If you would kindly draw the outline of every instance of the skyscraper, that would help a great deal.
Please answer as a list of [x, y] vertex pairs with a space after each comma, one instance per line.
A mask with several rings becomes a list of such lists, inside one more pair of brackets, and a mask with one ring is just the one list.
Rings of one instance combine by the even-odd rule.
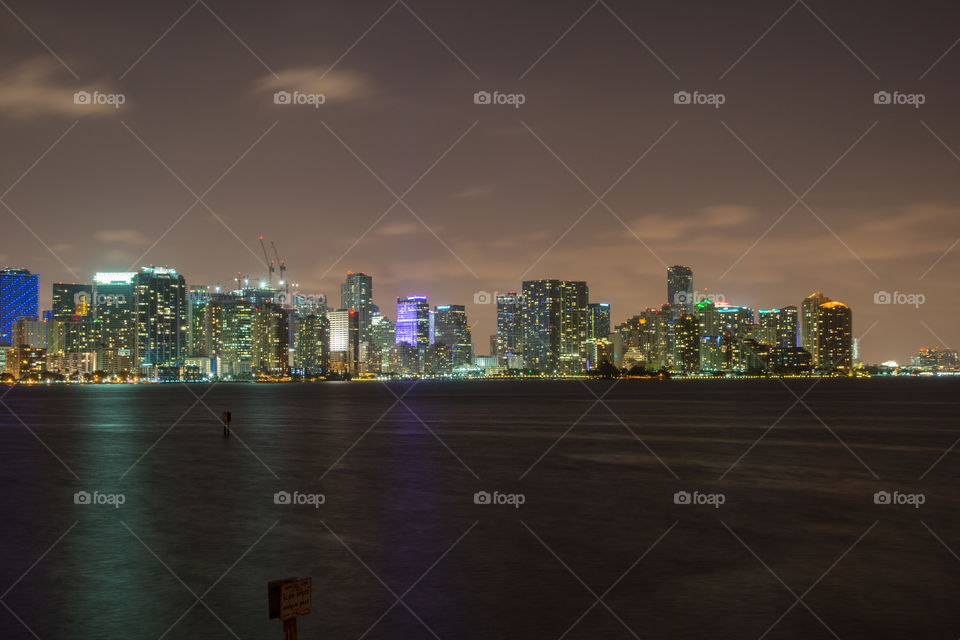
[[692, 314], [694, 305], [693, 272], [692, 268], [680, 265], [676, 265], [667, 268], [667, 302], [674, 306], [677, 314]]
[[829, 298], [824, 296], [822, 292], [814, 292], [802, 301], [800, 310], [801, 316], [801, 324], [800, 328], [801, 336], [801, 347], [810, 353], [812, 365], [816, 367], [819, 362], [818, 352], [819, 344], [817, 320], [820, 305], [831, 301]]
[[361, 272], [355, 273], [351, 271], [347, 273], [346, 281], [341, 285], [341, 309], [355, 309], [358, 314], [359, 329], [361, 342], [369, 341], [371, 325], [373, 314], [373, 288], [372, 277]]
[[524, 366], [547, 374], [580, 373], [586, 369], [586, 336], [588, 289], [585, 281], [544, 280], [524, 281], [522, 285], [522, 307], [521, 316]]
[[434, 320], [434, 343], [447, 345], [450, 349], [451, 364], [453, 368], [470, 365], [473, 357], [473, 350], [471, 330], [467, 318], [464, 305], [443, 305], [435, 307]]
[[153, 366], [181, 364], [185, 354], [187, 331], [187, 300], [185, 279], [173, 269], [152, 266], [142, 268], [133, 278], [136, 342], [136, 364]]
[[217, 357], [219, 364], [218, 375], [224, 379], [248, 377], [253, 373], [254, 325], [256, 313], [256, 305], [232, 293], [213, 293], [205, 306], [206, 344], [206, 349], [211, 357]]
[[783, 348], [796, 347], [798, 334], [798, 308], [791, 305], [780, 309], [760, 310], [758, 317], [758, 330], [756, 338], [759, 343]]
[[53, 283], [52, 288], [52, 302], [51, 323], [49, 327], [51, 338], [48, 351], [52, 353], [79, 353], [93, 350], [93, 287], [89, 284], [63, 283]]
[[[135, 272], [99, 272], [94, 275], [92, 311], [93, 321], [92, 337], [93, 345], [97, 353], [98, 367], [113, 373], [135, 366], [134, 355], [136, 322], [134, 304], [134, 283]], [[104, 367], [99, 363], [108, 363]]]
[[611, 331], [610, 305], [607, 303], [589, 303], [587, 309], [587, 340], [594, 340], [607, 338]]
[[276, 376], [288, 373], [289, 349], [289, 328], [287, 311], [279, 305], [269, 303], [265, 303], [257, 307], [254, 317], [252, 353], [253, 357], [252, 364], [254, 372], [261, 374]]
[[6, 268], [0, 270], [0, 345], [9, 345], [11, 341], [12, 326], [17, 319], [25, 317], [39, 320], [39, 277], [25, 269], [14, 269]]
[[412, 296], [404, 298], [397, 298], [397, 318], [395, 334], [395, 343], [406, 343], [419, 348], [425, 348], [429, 343], [429, 325], [430, 309], [426, 297], [420, 296]]
[[329, 322], [324, 314], [319, 313], [314, 310], [309, 310], [300, 314], [297, 319], [294, 343], [294, 369], [301, 375], [308, 377], [326, 373], [328, 366], [329, 332]]
[[496, 299], [497, 311], [497, 321], [495, 339], [495, 349], [492, 355], [496, 356], [501, 366], [510, 366], [510, 359], [516, 360], [522, 358], [522, 309], [517, 292], [513, 291], [505, 295], [498, 295]]
[[327, 311], [327, 319], [329, 323], [329, 367], [330, 371], [354, 375], [358, 372], [359, 362], [359, 313], [352, 308]]
[[849, 372], [852, 367], [852, 313], [848, 306], [840, 302], [830, 301], [820, 305], [816, 318], [816, 331], [818, 342], [816, 368], [823, 372], [832, 373], [838, 373]]

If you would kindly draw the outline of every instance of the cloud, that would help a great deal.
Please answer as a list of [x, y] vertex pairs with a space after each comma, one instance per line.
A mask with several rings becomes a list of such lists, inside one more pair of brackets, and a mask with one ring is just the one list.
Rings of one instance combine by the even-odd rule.
[[140, 231], [133, 229], [116, 229], [114, 230], [103, 230], [96, 232], [95, 236], [98, 241], [108, 244], [120, 244], [136, 246], [140, 246], [149, 244], [150, 240]]
[[402, 222], [394, 222], [378, 225], [374, 232], [376, 235], [385, 236], [399, 236], [410, 235], [419, 231], [420, 225], [414, 222], [404, 221]]
[[95, 86], [77, 86], [66, 82], [64, 69], [44, 56], [24, 61], [0, 74], [0, 115], [19, 120], [29, 120], [53, 116], [73, 119], [88, 116], [115, 116], [125, 105], [128, 109], [128, 102], [119, 109], [112, 105], [85, 103], [74, 99], [77, 91], [86, 91], [90, 96], [96, 92], [100, 94], [121, 95], [111, 91], [106, 84]]
[[461, 190], [453, 194], [452, 197], [456, 199], [476, 199], [489, 196], [493, 191], [492, 187], [482, 186], [473, 186]]
[[297, 67], [280, 70], [276, 75], [266, 74], [254, 82], [253, 89], [254, 93], [271, 93], [281, 90], [323, 94], [327, 102], [345, 102], [359, 100], [373, 95], [376, 90], [368, 77], [354, 72], [337, 70], [327, 71], [321, 67]]

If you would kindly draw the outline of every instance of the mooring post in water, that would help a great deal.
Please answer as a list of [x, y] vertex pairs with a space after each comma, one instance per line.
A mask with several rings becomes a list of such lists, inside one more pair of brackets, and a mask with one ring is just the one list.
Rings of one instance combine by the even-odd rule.
[[312, 611], [312, 577], [302, 579], [294, 578], [282, 579], [268, 582], [268, 598], [269, 618], [280, 618], [283, 623], [284, 640], [297, 640], [297, 617], [308, 614]]

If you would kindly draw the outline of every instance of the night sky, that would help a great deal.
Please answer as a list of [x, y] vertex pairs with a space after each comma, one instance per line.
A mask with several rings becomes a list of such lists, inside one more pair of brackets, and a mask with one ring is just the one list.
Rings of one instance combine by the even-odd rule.
[[[960, 90], [960, 10], [950, 2], [569, 2], [250, 2], [218, 0], [155, 3], [6, 1], [0, 9], [0, 235], [0, 265], [23, 266], [41, 275], [41, 307], [48, 308], [52, 281], [89, 281], [93, 271], [122, 271], [146, 264], [173, 265], [193, 284], [228, 285], [239, 270], [255, 281], [266, 275], [257, 236], [275, 242], [301, 292], [329, 294], [334, 307], [347, 269], [373, 274], [376, 303], [392, 318], [396, 295], [428, 295], [431, 304], [467, 303], [479, 355], [495, 327], [493, 306], [474, 304], [474, 293], [517, 290], [523, 278], [587, 279], [593, 301], [611, 302], [614, 322], [666, 301], [665, 266], [680, 263], [694, 267], [696, 288], [757, 309], [796, 304], [816, 289], [851, 306], [864, 361], [905, 360], [921, 346], [956, 345], [960, 302], [954, 283], [960, 259]], [[277, 90], [324, 93], [323, 106], [273, 104]], [[524, 94], [522, 106], [473, 104], [476, 91]], [[121, 107], [74, 104], [75, 91], [124, 95]], [[724, 94], [722, 106], [674, 104], [676, 91]], [[877, 291], [924, 295], [922, 306], [873, 304]], [[922, 106], [873, 103], [877, 91], [923, 94]]]

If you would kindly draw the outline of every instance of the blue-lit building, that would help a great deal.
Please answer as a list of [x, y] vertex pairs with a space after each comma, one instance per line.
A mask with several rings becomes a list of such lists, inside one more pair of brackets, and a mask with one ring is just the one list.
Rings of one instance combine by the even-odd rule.
[[427, 299], [423, 296], [413, 296], [397, 299], [397, 320], [395, 332], [395, 344], [405, 343], [422, 348], [427, 346], [430, 341], [430, 311]]
[[9, 345], [11, 341], [13, 323], [18, 319], [23, 317], [37, 319], [39, 315], [39, 277], [25, 269], [14, 269], [6, 268], [0, 270], [0, 345]]

